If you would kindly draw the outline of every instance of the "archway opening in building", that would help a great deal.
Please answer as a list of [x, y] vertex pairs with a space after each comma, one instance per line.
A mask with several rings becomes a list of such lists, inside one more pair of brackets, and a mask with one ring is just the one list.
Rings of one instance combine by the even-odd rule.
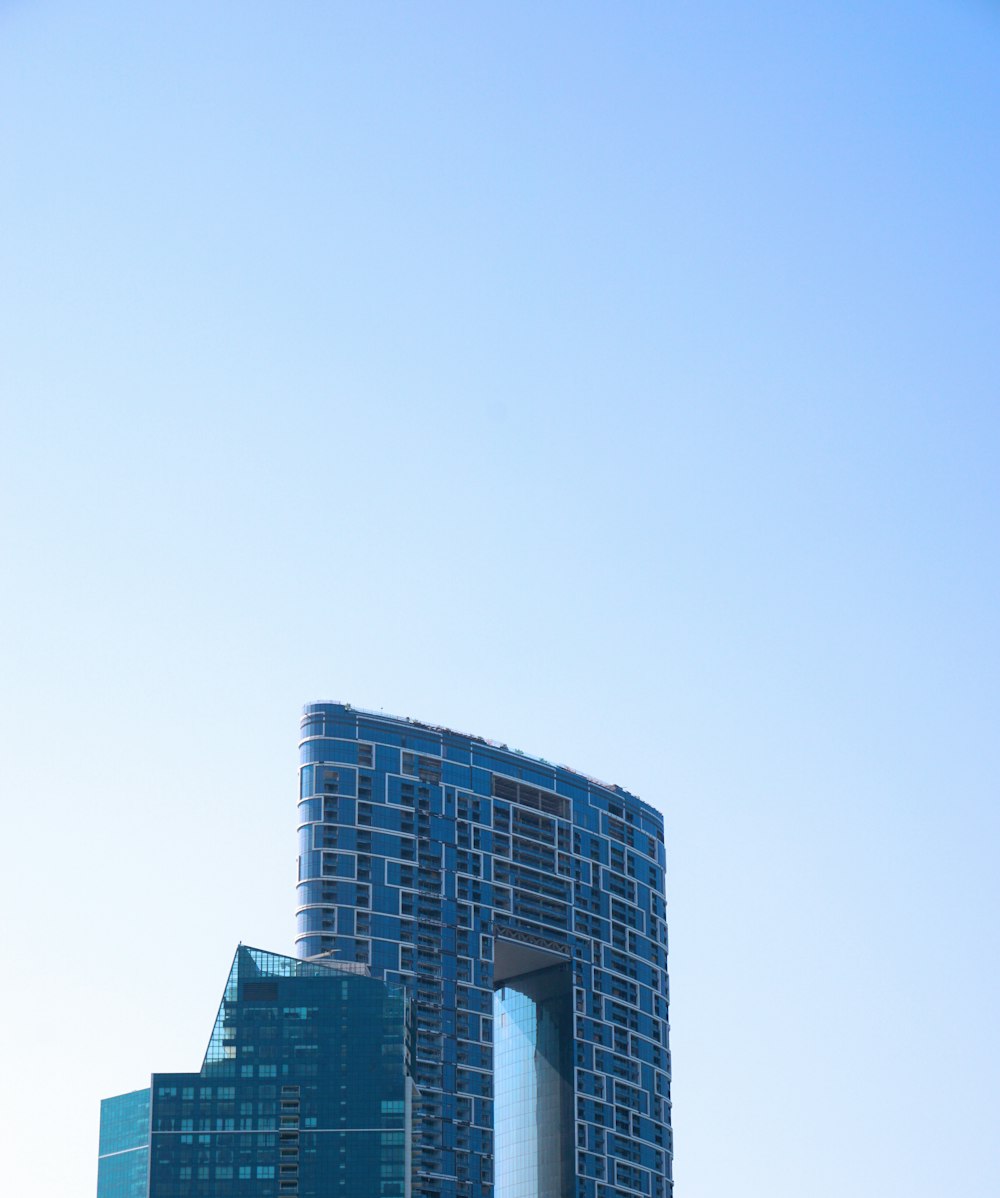
[[572, 964], [566, 955], [526, 943], [498, 937], [494, 943], [494, 1198], [572, 1198], [575, 1192], [574, 1093], [572, 982]]

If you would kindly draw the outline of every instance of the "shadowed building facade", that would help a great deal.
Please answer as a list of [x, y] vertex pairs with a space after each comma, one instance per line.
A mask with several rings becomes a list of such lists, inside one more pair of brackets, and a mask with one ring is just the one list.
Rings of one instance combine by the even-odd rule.
[[662, 815], [626, 791], [479, 738], [334, 702], [305, 708], [300, 745], [297, 951], [303, 959], [334, 960], [367, 967], [375, 977], [405, 986], [413, 1006], [413, 1192], [421, 1198], [665, 1198], [672, 1193], [665, 860]]

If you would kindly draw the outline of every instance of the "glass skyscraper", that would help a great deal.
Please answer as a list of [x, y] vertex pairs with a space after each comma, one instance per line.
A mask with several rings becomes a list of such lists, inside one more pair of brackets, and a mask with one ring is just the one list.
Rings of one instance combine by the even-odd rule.
[[201, 1069], [196, 1073], [154, 1073], [150, 1088], [104, 1100], [101, 1110], [98, 1198], [403, 1198], [410, 1194], [408, 1040], [407, 1000], [402, 987], [374, 979], [354, 966], [307, 962], [240, 945], [235, 956]]
[[150, 1090], [144, 1089], [102, 1100], [100, 1122], [98, 1180], [98, 1198], [146, 1198], [148, 1185]]
[[669, 1198], [672, 1191], [665, 859], [662, 816], [628, 792], [474, 736], [334, 703], [306, 706], [301, 729], [297, 951], [304, 960], [330, 960], [368, 968], [374, 977], [404, 986], [412, 1002], [413, 1194], [427, 1198]]

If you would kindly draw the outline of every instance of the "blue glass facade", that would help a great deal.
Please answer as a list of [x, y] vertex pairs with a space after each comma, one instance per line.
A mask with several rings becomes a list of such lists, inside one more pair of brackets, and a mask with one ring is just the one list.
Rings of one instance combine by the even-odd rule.
[[571, 1004], [572, 978], [568, 963], [527, 973], [500, 985], [494, 992], [494, 1198], [557, 1198], [574, 1193], [573, 1096], [573, 1034]]
[[313, 963], [241, 946], [236, 953], [200, 1072], [153, 1074], [150, 1089], [102, 1103], [98, 1198], [352, 1198], [406, 1198], [410, 1191], [407, 1005], [404, 989], [336, 965]]
[[149, 1088], [102, 1100], [100, 1122], [98, 1180], [97, 1198], [146, 1198], [149, 1160], [150, 1096]]
[[461, 733], [330, 703], [305, 708], [300, 745], [298, 923], [296, 946], [299, 956], [363, 964], [377, 977], [405, 984], [413, 1006], [414, 1192], [424, 1198], [669, 1198], [671, 1191], [670, 1071], [663, 826], [660, 814], [622, 789]]

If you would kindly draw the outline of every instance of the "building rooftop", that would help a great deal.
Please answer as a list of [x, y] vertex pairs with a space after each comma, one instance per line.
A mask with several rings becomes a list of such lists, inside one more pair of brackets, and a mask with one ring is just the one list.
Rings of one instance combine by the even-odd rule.
[[530, 755], [505, 743], [447, 727], [418, 720], [408, 716], [397, 716], [380, 710], [368, 709], [340, 700], [322, 700], [306, 704], [303, 709], [303, 720], [311, 714], [330, 709], [336, 709], [393, 725], [407, 727], [426, 732], [445, 738], [455, 738], [474, 744], [478, 744], [511, 756], [526, 764], [540, 766], [563, 775], [578, 779], [587, 784], [634, 803], [662, 819], [661, 813], [633, 793], [616, 783], [609, 783], [568, 765], [551, 762], [544, 758]]

